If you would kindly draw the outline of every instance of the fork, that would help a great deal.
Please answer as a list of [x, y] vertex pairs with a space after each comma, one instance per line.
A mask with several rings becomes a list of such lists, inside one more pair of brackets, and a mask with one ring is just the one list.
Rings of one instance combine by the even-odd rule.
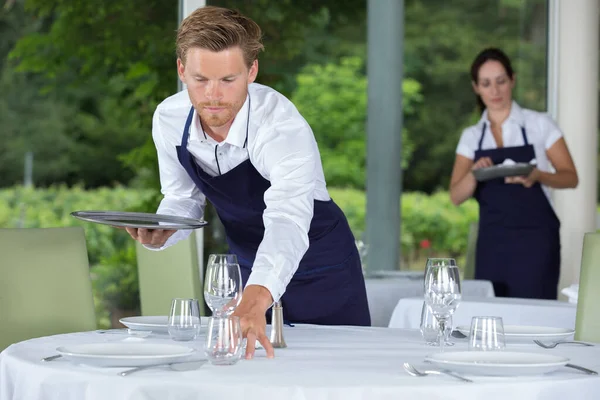
[[429, 370], [421, 371], [417, 370], [414, 366], [409, 363], [404, 363], [404, 368], [408, 374], [412, 376], [416, 376], [421, 377], [433, 374], [434, 375], [439, 375], [444, 374], [455, 378], [460, 380], [464, 382], [474, 382], [468, 379], [449, 371], [445, 370]]
[[534, 340], [534, 343], [538, 345], [543, 348], [550, 349], [554, 348], [560, 344], [577, 344], [585, 346], [593, 346], [593, 344], [588, 343], [580, 341], [561, 341], [555, 342], [548, 344], [546, 344], [538, 340]]

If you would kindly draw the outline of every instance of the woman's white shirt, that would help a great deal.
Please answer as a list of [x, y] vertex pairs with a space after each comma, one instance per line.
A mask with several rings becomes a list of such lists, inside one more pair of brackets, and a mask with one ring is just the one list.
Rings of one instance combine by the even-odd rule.
[[[552, 172], [552, 167], [546, 153], [563, 135], [560, 129], [553, 119], [545, 113], [522, 108], [513, 100], [509, 116], [502, 124], [503, 147], [524, 146], [521, 127], [525, 128], [528, 143], [533, 145], [538, 169], [545, 172]], [[477, 124], [470, 126], [463, 131], [457, 147], [456, 153], [474, 161], [474, 156], [478, 148], [482, 130], [485, 123], [486, 127], [481, 150], [497, 149], [497, 146], [490, 128], [490, 124], [486, 110]], [[543, 190], [551, 205], [552, 204], [550, 188], [542, 184]]]

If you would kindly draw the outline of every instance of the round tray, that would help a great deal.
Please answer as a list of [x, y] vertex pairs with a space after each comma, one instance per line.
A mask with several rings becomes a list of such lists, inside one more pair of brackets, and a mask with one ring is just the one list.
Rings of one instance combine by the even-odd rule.
[[530, 164], [524, 163], [515, 163], [517, 164], [505, 165], [497, 165], [490, 167], [482, 168], [474, 170], [473, 173], [477, 181], [485, 181], [493, 179], [500, 178], [516, 176], [527, 176], [533, 170], [534, 166]]
[[91, 222], [119, 227], [125, 227], [154, 229], [177, 230], [196, 229], [201, 228], [207, 225], [206, 221], [188, 218], [158, 214], [131, 212], [107, 211], [76, 211], [71, 213], [72, 216], [84, 221]]

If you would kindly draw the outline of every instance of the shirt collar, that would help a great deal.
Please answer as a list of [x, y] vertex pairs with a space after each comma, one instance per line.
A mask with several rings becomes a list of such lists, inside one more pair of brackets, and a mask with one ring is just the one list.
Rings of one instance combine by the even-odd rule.
[[[513, 100], [511, 106], [511, 110], [507, 119], [505, 122], [511, 121], [517, 124], [518, 126], [523, 127], [524, 125], [524, 119], [523, 112], [522, 108], [518, 105], [516, 101]], [[490, 125], [488, 118], [488, 113], [487, 108], [483, 113], [479, 123]]]
[[[247, 94], [246, 100], [236, 115], [227, 135], [226, 139], [222, 142], [220, 144], [226, 143], [237, 147], [242, 148], [246, 145], [246, 138], [249, 107], [249, 98]], [[217, 143], [214, 139], [204, 133], [200, 124], [200, 120], [196, 110], [194, 110], [193, 123], [190, 128], [190, 141], [207, 141]]]

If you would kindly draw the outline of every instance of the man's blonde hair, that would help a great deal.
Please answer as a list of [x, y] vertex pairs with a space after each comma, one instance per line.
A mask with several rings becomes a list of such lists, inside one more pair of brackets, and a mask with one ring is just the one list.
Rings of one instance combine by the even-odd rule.
[[243, 52], [244, 60], [249, 68], [257, 58], [259, 53], [264, 47], [261, 41], [262, 33], [260, 27], [251, 19], [242, 15], [237, 11], [219, 7], [207, 6], [197, 9], [183, 20], [177, 32], [176, 49], [177, 56], [185, 64], [187, 52], [191, 48], [196, 47], [216, 52], [222, 51], [232, 47], [239, 46]]

